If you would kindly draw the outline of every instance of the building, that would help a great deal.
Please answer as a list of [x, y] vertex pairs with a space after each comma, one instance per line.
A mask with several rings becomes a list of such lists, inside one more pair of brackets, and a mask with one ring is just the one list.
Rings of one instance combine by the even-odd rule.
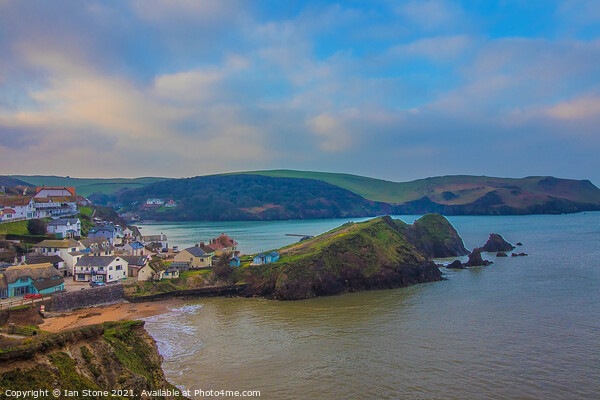
[[110, 256], [114, 255], [114, 248], [108, 239], [101, 237], [97, 237], [95, 238], [91, 238], [81, 239], [80, 242], [85, 248], [81, 252], [88, 255], [99, 256]]
[[28, 265], [12, 266], [3, 271], [0, 280], [0, 297], [4, 298], [9, 297], [20, 296], [28, 294], [48, 294], [64, 290], [64, 280], [58, 270], [51, 263], [45, 263], [41, 264], [32, 264]]
[[77, 262], [83, 255], [82, 250], [85, 249], [84, 245], [79, 241], [72, 239], [63, 239], [61, 240], [45, 240], [33, 246], [35, 253], [48, 256], [57, 255], [64, 260], [69, 275], [73, 275], [73, 268]]
[[237, 242], [228, 236], [223, 232], [218, 238], [212, 239], [208, 245], [215, 253], [218, 257], [224, 254], [228, 254], [235, 253], [237, 249], [238, 242]]
[[240, 267], [241, 263], [240, 258], [236, 256], [230, 260], [230, 266], [233, 267]]
[[265, 256], [265, 263], [272, 263], [278, 261], [280, 257], [279, 253], [275, 251], [273, 251]]
[[128, 270], [128, 264], [126, 260], [121, 257], [115, 256], [94, 256], [86, 255], [79, 260], [75, 266], [74, 273], [74, 280], [79, 282], [94, 281], [102, 282], [106, 283], [117, 282], [125, 278]]
[[0, 197], [0, 222], [7, 222], [25, 220], [36, 218], [35, 213], [35, 203], [32, 197]]
[[170, 199], [164, 206], [167, 208], [173, 208], [177, 206], [177, 204], [174, 200]]
[[114, 226], [107, 225], [105, 226], [98, 226], [91, 228], [88, 232], [88, 238], [105, 238], [109, 240], [111, 245], [114, 244], [115, 240], [117, 237], [117, 231]]
[[76, 193], [74, 187], [37, 187], [34, 197], [36, 213], [35, 218], [37, 218], [71, 216], [76, 215], [78, 211], [77, 204], [78, 202]]
[[179, 270], [176, 268], [170, 267], [165, 270], [160, 272], [160, 280], [165, 279], [174, 279], [179, 278]]
[[148, 198], [145, 204], [148, 205], [162, 205], [164, 204], [164, 200], [157, 198]]
[[197, 268], [212, 267], [212, 258], [215, 254], [213, 250], [205, 246], [204, 247], [204, 243], [188, 248], [183, 250], [176, 254], [173, 260], [174, 262], [189, 263], [190, 268]]
[[121, 258], [128, 262], [127, 275], [129, 277], [137, 277], [139, 273], [140, 269], [147, 265], [149, 261], [149, 257], [141, 255], [125, 255], [121, 257]]
[[24, 256], [20, 264], [25, 264], [29, 265], [34, 264], [42, 264], [49, 263], [53, 265], [63, 276], [67, 276], [68, 272], [67, 267], [64, 261], [60, 256], [56, 255], [52, 255], [48, 256], [46, 255], [42, 255], [31, 253]]
[[168, 248], [167, 236], [161, 233], [162, 234], [156, 235], [149, 235], [143, 236], [142, 235], [141, 240], [144, 245], [155, 246], [159, 245], [161, 249], [164, 248]]
[[48, 233], [54, 233], [58, 239], [80, 237], [81, 235], [81, 221], [77, 218], [65, 218], [63, 219], [58, 219], [50, 221], [47, 225], [47, 229]]
[[145, 254], [144, 253], [144, 247], [143, 243], [139, 242], [130, 242], [132, 243], [128, 243], [123, 246], [123, 250], [125, 254], [137, 256]]
[[130, 226], [126, 226], [126, 227], [123, 231], [124, 238], [128, 240], [129, 241], [139, 241], [142, 235], [141, 234], [138, 227], [132, 225]]
[[159, 276], [155, 271], [150, 265], [151, 264], [147, 264], [138, 270], [137, 281], [146, 281], [155, 280], [157, 276]]
[[253, 258], [253, 265], [259, 265], [271, 263], [278, 261], [280, 257], [278, 253], [274, 251], [268, 254], [261, 253], [257, 255]]

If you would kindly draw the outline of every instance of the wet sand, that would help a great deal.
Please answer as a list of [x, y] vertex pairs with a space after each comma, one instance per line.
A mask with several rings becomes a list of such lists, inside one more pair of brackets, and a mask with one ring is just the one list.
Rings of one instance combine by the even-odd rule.
[[184, 303], [184, 300], [174, 299], [170, 300], [142, 303], [126, 303], [126, 302], [105, 306], [87, 308], [63, 313], [58, 316], [55, 316], [46, 318], [39, 328], [46, 331], [55, 332], [68, 329], [111, 321], [130, 320], [140, 319], [168, 312], [170, 307], [176, 307]]

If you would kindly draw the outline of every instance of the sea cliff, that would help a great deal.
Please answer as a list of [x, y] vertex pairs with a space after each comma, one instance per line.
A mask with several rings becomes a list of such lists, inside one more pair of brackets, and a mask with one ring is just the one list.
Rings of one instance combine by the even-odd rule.
[[[157, 394], [144, 397], [150, 399], [186, 399], [180, 395], [176, 396], [168, 395], [179, 391], [167, 381], [161, 368], [162, 358], [158, 352], [155, 342], [145, 330], [141, 321], [126, 321], [87, 326], [57, 333], [40, 333], [11, 346], [4, 345], [0, 352], [0, 387], [3, 395], [9, 391], [36, 391], [48, 393], [60, 393], [60, 397], [67, 392], [77, 394], [75, 398], [99, 399], [104, 398], [124, 399], [129, 398], [139, 398], [143, 392]], [[106, 391], [110, 392], [108, 396], [99, 394]], [[84, 396], [84, 391], [91, 395]]]

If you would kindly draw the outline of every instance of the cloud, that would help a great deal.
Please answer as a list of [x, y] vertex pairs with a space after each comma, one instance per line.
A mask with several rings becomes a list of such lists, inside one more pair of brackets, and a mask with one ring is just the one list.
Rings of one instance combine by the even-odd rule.
[[600, 117], [600, 97], [593, 97], [585, 97], [573, 99], [572, 100], [559, 103], [550, 107], [546, 110], [547, 114], [554, 118], [565, 120], [570, 120], [585, 119], [593, 117], [596, 118]]
[[440, 62], [445, 62], [457, 60], [463, 56], [465, 51], [469, 49], [473, 44], [474, 40], [467, 35], [454, 35], [452, 36], [441, 36], [421, 39], [405, 44], [395, 46], [389, 49], [388, 53], [392, 56], [417, 57], [421, 57]]
[[437, 30], [458, 25], [464, 18], [464, 12], [458, 4], [450, 1], [442, 0], [424, 0], [420, 1], [410, 1], [397, 8], [397, 12], [406, 18], [410, 22], [426, 30]]

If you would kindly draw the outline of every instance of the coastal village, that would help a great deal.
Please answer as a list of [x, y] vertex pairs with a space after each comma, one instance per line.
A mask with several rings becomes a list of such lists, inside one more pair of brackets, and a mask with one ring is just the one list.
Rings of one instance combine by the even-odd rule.
[[[194, 246], [182, 249], [176, 244], [171, 244], [165, 234], [144, 235], [136, 225], [121, 224], [95, 216], [91, 202], [85, 198], [77, 195], [73, 187], [37, 187], [33, 188], [19, 188], [19, 195], [0, 193], [0, 307], [16, 306], [42, 299], [58, 293], [87, 290], [117, 284], [131, 286], [143, 282], [147, 289], [166, 281], [194, 276], [210, 276], [217, 265], [224, 265], [234, 269], [245, 264], [259, 265], [277, 262], [281, 256], [275, 251], [258, 254], [254, 256], [243, 256], [238, 249], [238, 242], [224, 233], [216, 237], [197, 242]], [[1, 233], [14, 224], [27, 224], [28, 229], [40, 225], [45, 230], [24, 235]], [[168, 199], [148, 198], [145, 204], [150, 207], [158, 206], [173, 207], [176, 203]]]

